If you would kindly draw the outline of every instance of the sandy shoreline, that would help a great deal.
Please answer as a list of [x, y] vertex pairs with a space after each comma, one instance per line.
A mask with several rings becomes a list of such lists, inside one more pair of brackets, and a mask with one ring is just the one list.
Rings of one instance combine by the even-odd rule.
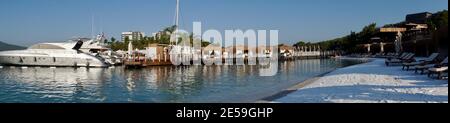
[[[260, 103], [269, 103], [286, 96], [289, 94], [290, 94], [315, 82], [321, 78], [334, 71], [341, 68], [337, 68], [337, 69], [327, 72], [321, 74], [308, 79], [300, 82], [297, 84], [281, 91], [277, 93], [263, 98], [255, 102]], [[371, 60], [368, 62], [371, 62], [375, 59], [369, 58], [359, 58], [345, 57], [341, 57], [337, 59], [346, 59], [363, 60]], [[363, 64], [362, 62], [361, 64]], [[356, 65], [358, 65], [357, 63]]]
[[448, 80], [437, 80], [431, 79], [423, 75], [415, 74], [414, 72], [401, 70], [401, 67], [387, 67], [383, 65], [384, 59], [374, 59], [373, 61], [366, 63], [351, 66], [338, 69], [307, 80], [272, 96], [265, 98], [259, 101], [265, 103], [269, 102], [280, 103], [448, 103]]
[[272, 102], [276, 100], [286, 96], [292, 93], [313, 83], [319, 79], [327, 74], [333, 72], [331, 71], [319, 75], [312, 78], [310, 78], [299, 83], [293, 86], [288, 88], [289, 89], [282, 90], [282, 91], [270, 96], [264, 98], [256, 102], [263, 103], [267, 103]]

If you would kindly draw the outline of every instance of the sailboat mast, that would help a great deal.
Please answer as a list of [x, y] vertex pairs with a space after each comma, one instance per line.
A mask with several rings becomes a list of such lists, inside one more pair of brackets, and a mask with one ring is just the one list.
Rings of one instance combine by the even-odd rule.
[[179, 0], [176, 0], [176, 20], [175, 25], [177, 30], [179, 23], [179, 11], [180, 5]]
[[177, 46], [178, 41], [178, 37], [177, 34], [178, 36], [177, 32], [178, 34], [179, 19], [179, 9], [180, 5], [179, 0], [176, 0], [176, 16], [175, 20], [176, 18], [175, 23], [175, 31], [176, 37], [175, 35], [176, 40], [175, 38], [175, 43]]

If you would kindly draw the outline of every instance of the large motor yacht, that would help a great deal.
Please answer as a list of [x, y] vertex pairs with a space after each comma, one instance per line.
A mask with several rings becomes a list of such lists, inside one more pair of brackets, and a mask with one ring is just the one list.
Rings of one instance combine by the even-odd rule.
[[101, 58], [84, 52], [79, 49], [83, 46], [83, 41], [77, 41], [79, 42], [63, 43], [43, 43], [34, 45], [25, 50], [21, 50], [5, 51], [0, 52], [0, 65], [26, 66], [63, 67], [108, 67], [108, 64]]

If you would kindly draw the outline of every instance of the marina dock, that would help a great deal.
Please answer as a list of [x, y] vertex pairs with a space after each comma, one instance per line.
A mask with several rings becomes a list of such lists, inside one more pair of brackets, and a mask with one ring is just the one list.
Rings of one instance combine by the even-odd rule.
[[[161, 55], [162, 54], [157, 54], [156, 57], [151, 57], [143, 53], [136, 52], [130, 56], [126, 56], [126, 59], [124, 59], [123, 64], [126, 68], [148, 67], [153, 66], [167, 66], [173, 65], [170, 59], [170, 55], [165, 53]], [[245, 64], [253, 63], [254, 62], [259, 63], [259, 58], [269, 58], [272, 60], [276, 60], [272, 56], [268, 57], [258, 57], [250, 55], [246, 53], [241, 56], [237, 57], [238, 55], [229, 56], [222, 54], [221, 56], [205, 55], [197, 55], [196, 63], [199, 59], [197, 58], [203, 58], [201, 64], [204, 66], [205, 62], [223, 65], [229, 63], [235, 64], [239, 62], [243, 62]], [[338, 54], [337, 51], [292, 51], [288, 52], [278, 53], [278, 61], [285, 61], [305, 59], [322, 59], [329, 58]], [[190, 64], [194, 64], [194, 54], [190, 54]]]

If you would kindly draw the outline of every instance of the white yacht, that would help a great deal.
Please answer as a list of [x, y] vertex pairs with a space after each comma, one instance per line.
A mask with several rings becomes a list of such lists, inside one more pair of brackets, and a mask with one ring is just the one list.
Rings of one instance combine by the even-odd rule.
[[85, 38], [79, 38], [73, 39], [68, 41], [71, 42], [75, 42], [82, 41], [83, 43], [79, 50], [84, 52], [86, 53], [90, 53], [91, 55], [98, 56], [102, 57], [108, 64], [113, 65], [118, 65], [122, 64], [123, 59], [122, 57], [123, 55], [116, 52], [115, 52], [105, 44], [102, 42], [106, 39], [103, 33], [98, 35], [97, 36], [95, 39]]
[[3, 65], [29, 66], [37, 66], [60, 67], [108, 67], [108, 64], [101, 58], [88, 53], [86, 53], [80, 50], [83, 44], [82, 40], [77, 42], [61, 43], [43, 43], [34, 45], [25, 50], [21, 50], [5, 51], [0, 52], [0, 64]]

